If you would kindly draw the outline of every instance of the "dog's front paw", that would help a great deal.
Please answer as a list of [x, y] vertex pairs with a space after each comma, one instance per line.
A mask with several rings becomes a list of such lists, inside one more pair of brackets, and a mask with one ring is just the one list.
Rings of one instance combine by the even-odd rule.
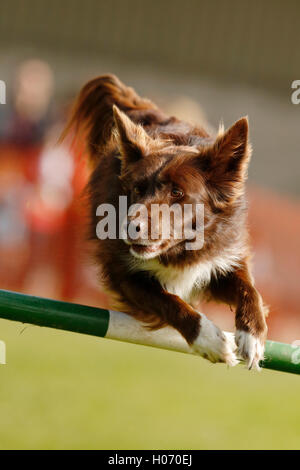
[[226, 333], [221, 330], [203, 314], [200, 314], [201, 318], [200, 329], [199, 335], [191, 346], [196, 353], [214, 363], [221, 362], [225, 363], [230, 366], [235, 366], [239, 362], [235, 354], [236, 346], [234, 339], [234, 335], [230, 333]]
[[248, 369], [253, 369], [260, 370], [260, 366], [259, 364], [264, 358], [264, 340], [262, 336], [255, 336], [250, 333], [241, 330], [237, 330], [235, 336], [235, 340], [237, 345], [238, 351], [238, 355], [241, 359], [245, 360]]

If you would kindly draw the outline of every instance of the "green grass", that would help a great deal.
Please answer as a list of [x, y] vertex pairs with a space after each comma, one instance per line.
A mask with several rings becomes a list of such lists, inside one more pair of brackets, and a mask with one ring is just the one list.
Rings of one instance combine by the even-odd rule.
[[266, 449], [277, 449], [300, 448], [300, 377], [276, 372], [264, 371], [260, 374], [246, 371], [242, 366], [231, 370], [221, 365], [212, 365], [199, 358], [175, 353], [31, 326], [25, 327], [21, 324], [0, 320], [0, 337], [7, 345], [7, 366], [0, 366], [0, 449]]

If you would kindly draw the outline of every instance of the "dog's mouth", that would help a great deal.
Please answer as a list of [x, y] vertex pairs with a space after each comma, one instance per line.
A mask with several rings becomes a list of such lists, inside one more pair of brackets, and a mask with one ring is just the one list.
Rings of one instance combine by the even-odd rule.
[[166, 247], [167, 243], [166, 241], [162, 242], [161, 241], [159, 242], [143, 244], [142, 243], [136, 244], [134, 243], [130, 245], [130, 253], [134, 256], [138, 257], [139, 258], [151, 258], [159, 255], [165, 247]]

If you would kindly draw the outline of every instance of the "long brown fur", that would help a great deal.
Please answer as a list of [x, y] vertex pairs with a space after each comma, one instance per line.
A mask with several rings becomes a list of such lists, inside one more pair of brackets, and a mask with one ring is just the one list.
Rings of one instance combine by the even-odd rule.
[[[179, 187], [184, 195], [182, 199], [175, 201], [180, 204], [202, 202], [205, 207], [205, 241], [202, 249], [187, 251], [183, 242], [166, 241], [164, 251], [156, 258], [160, 268], [179, 270], [208, 263], [212, 260], [226, 258], [228, 252], [238, 260], [229, 270], [216, 269], [206, 284], [197, 290], [196, 295], [233, 305], [236, 309], [236, 327], [264, 341], [266, 334], [265, 312], [260, 296], [255, 287], [249, 268], [250, 255], [246, 223], [246, 205], [244, 190], [251, 150], [248, 138], [248, 118], [241, 118], [227, 131], [214, 138], [203, 129], [166, 115], [149, 100], [140, 97], [113, 75], [104, 75], [91, 81], [84, 86], [78, 97], [63, 137], [70, 133], [77, 139], [84, 139], [93, 169], [89, 182], [91, 233], [95, 239], [96, 255], [107, 288], [113, 295], [119, 308], [155, 328], [168, 324], [178, 330], [191, 345], [201, 332], [201, 324], [198, 313], [191, 304], [165, 288], [154, 272], [143, 267], [130, 253], [130, 246], [121, 239], [96, 239], [96, 226], [99, 220], [95, 210], [100, 204], [109, 203], [118, 208], [119, 195], [128, 196], [131, 203], [138, 202], [149, 206], [154, 203], [173, 203], [172, 188]], [[247, 351], [244, 356], [247, 360]]]

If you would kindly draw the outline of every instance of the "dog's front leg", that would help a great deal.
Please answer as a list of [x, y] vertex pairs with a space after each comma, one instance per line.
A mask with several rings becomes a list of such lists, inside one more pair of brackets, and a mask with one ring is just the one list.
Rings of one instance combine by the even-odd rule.
[[263, 304], [262, 299], [259, 293], [255, 288], [251, 281], [249, 282], [248, 273], [237, 271], [238, 294], [235, 319], [236, 329], [235, 337], [239, 355], [245, 360], [249, 369], [254, 368], [259, 370], [259, 363], [264, 357], [264, 346], [267, 334], [267, 327], [265, 318], [267, 314], [268, 310]]
[[266, 323], [267, 309], [263, 304], [260, 294], [255, 288], [246, 260], [238, 269], [218, 278], [211, 283], [210, 288], [212, 299], [224, 301], [230, 305], [234, 305], [236, 309], [235, 321], [236, 329], [235, 337], [239, 356], [245, 360], [249, 369], [254, 368], [259, 369], [259, 361], [263, 359], [264, 355], [264, 345], [267, 333], [267, 327]]
[[119, 290], [122, 294], [124, 307], [126, 312], [145, 322], [152, 324], [170, 325], [181, 333], [193, 350], [203, 357], [213, 362], [224, 362], [232, 366], [238, 363], [235, 354], [236, 347], [232, 336], [223, 332], [204, 315], [198, 312], [180, 298], [166, 291], [162, 287], [156, 280], [147, 278], [140, 273], [129, 277], [120, 283]]

